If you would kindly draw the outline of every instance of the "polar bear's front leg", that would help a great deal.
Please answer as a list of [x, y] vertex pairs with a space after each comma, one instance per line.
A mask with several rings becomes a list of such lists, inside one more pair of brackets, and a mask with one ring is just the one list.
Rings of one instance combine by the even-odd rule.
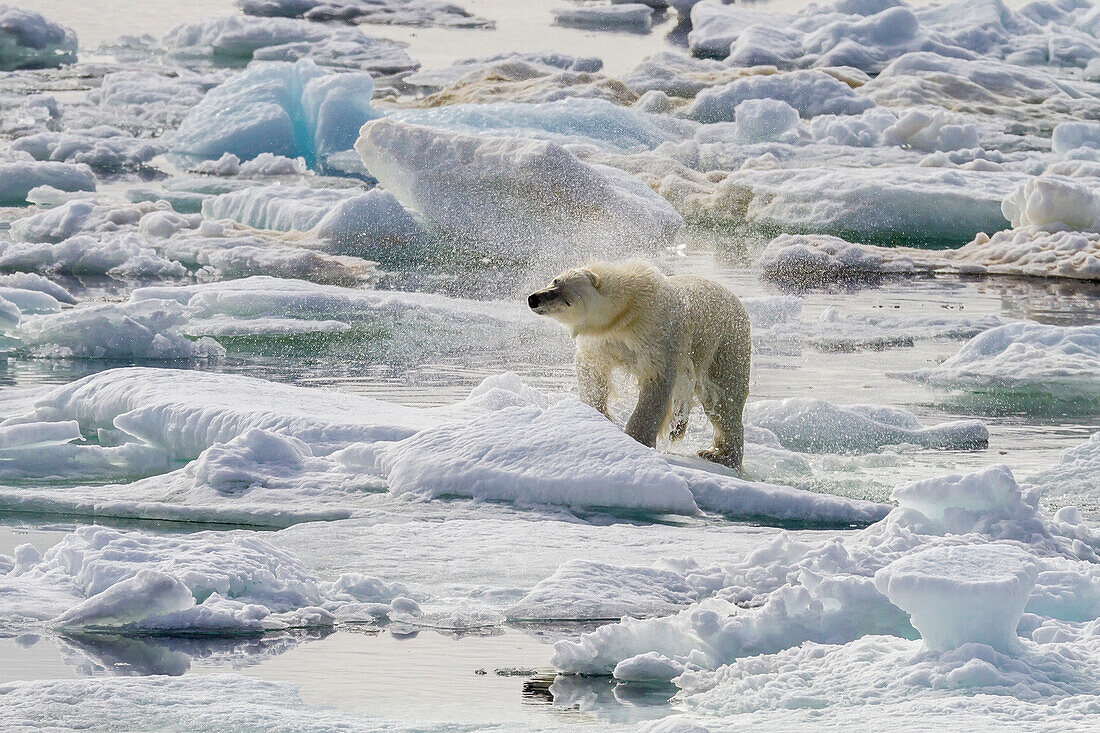
[[610, 419], [608, 408], [610, 376], [606, 365], [587, 355], [582, 351], [578, 351], [575, 362], [575, 366], [578, 383], [578, 391], [581, 401], [593, 407]]
[[675, 376], [669, 369], [655, 377], [641, 382], [638, 402], [625, 428], [626, 434], [648, 447], [655, 447], [659, 432], [666, 419], [670, 406]]

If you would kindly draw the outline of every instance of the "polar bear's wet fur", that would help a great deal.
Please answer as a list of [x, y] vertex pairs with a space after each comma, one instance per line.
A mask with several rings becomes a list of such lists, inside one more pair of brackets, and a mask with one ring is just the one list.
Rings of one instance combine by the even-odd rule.
[[647, 262], [631, 261], [618, 263], [597, 262], [559, 274], [548, 287], [531, 294], [527, 302], [534, 312], [557, 320], [568, 328], [576, 343], [576, 369], [580, 398], [607, 416], [612, 374], [621, 369], [639, 380], [639, 400], [625, 428], [627, 434], [651, 448], [665, 431], [673, 441], [683, 437], [694, 398], [698, 399], [714, 428], [714, 446], [700, 453], [704, 458], [740, 469], [743, 455], [742, 413], [748, 393], [751, 352], [750, 325], [746, 311], [734, 294], [719, 284], [696, 276], [666, 276]]

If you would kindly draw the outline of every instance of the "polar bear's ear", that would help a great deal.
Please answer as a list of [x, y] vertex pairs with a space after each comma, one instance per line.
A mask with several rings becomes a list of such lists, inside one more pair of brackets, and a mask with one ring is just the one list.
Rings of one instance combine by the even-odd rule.
[[585, 273], [593, 287], [598, 290], [600, 287], [601, 282], [600, 278], [598, 274], [590, 270], [585, 270]]

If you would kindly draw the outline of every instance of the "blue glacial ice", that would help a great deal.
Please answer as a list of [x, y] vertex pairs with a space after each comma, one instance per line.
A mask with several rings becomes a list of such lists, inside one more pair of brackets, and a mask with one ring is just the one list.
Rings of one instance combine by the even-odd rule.
[[362, 124], [381, 115], [370, 103], [375, 84], [367, 72], [334, 74], [326, 72], [307, 58], [294, 63], [282, 62], [259, 63], [212, 89], [181, 123], [172, 143], [173, 153], [200, 159], [217, 159], [228, 152], [248, 161], [265, 152], [292, 158], [302, 157], [309, 167], [324, 171], [329, 156], [351, 149]]

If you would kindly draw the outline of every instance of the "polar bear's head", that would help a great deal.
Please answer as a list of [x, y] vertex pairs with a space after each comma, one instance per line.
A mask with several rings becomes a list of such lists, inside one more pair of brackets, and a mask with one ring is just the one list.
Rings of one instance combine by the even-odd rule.
[[612, 303], [601, 293], [601, 276], [591, 268], [575, 268], [559, 274], [548, 287], [530, 294], [528, 298], [529, 307], [537, 314], [547, 316], [569, 327], [574, 333], [584, 330], [607, 320]]

